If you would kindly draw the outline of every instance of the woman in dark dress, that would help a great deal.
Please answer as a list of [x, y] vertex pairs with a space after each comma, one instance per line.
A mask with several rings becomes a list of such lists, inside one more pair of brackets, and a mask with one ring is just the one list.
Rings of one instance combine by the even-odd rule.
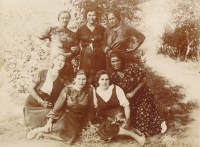
[[[48, 120], [45, 126], [33, 130], [28, 133], [27, 136], [28, 139], [33, 139], [34, 137], [39, 138], [43, 136], [46, 136], [51, 138], [60, 140], [67, 141], [70, 143], [68, 144], [73, 144], [75, 140], [76, 140], [83, 128], [85, 122], [92, 120], [94, 104], [93, 106], [92, 90], [86, 85], [87, 80], [86, 75], [86, 74], [83, 70], [79, 70], [76, 75], [74, 79], [74, 85], [70, 85], [65, 87], [60, 94], [58, 99], [55, 104], [53, 108], [47, 115]], [[45, 132], [48, 133], [52, 133], [50, 134], [44, 134]]]
[[82, 48], [81, 53], [80, 64], [80, 68], [85, 70], [87, 72], [89, 79], [89, 83], [92, 83], [93, 77], [94, 77], [96, 72], [98, 71], [106, 68], [106, 57], [102, 47], [104, 32], [105, 31], [104, 27], [101, 26], [97, 24], [98, 18], [98, 13], [96, 9], [94, 8], [87, 8], [85, 12], [85, 16], [87, 20], [87, 23], [79, 28], [76, 33], [77, 39], [80, 44], [81, 48]]
[[52, 59], [52, 64], [53, 64], [52, 68], [39, 71], [34, 77], [30, 85], [29, 90], [30, 94], [26, 100], [24, 110], [24, 116], [25, 124], [27, 127], [34, 128], [40, 127], [45, 125], [46, 123], [46, 116], [49, 111], [50, 111], [57, 99], [60, 93], [64, 86], [64, 85], [59, 74], [59, 72], [63, 67], [65, 63], [65, 61], [66, 55], [59, 53], [61, 54], [54, 55]]
[[[110, 79], [107, 71], [103, 70], [101, 70], [96, 74], [95, 79], [96, 86], [97, 86], [94, 91], [94, 105], [97, 110], [97, 117], [100, 117], [101, 121], [102, 121], [99, 129], [98, 133], [102, 139], [107, 140], [111, 139], [115, 136], [119, 135], [132, 137], [134, 139], [141, 145], [139, 146], [143, 146], [145, 142], [145, 136], [137, 130], [137, 134], [134, 132], [128, 130], [130, 130], [129, 126], [130, 116], [130, 109], [129, 102], [126, 98], [125, 94], [121, 88], [115, 85], [110, 85]], [[121, 120], [124, 124], [117, 123]]]
[[[109, 55], [112, 51], [118, 51], [123, 54], [127, 56], [128, 58], [132, 59], [132, 52], [135, 52], [141, 45], [145, 39], [145, 36], [139, 31], [125, 24], [121, 21], [121, 14], [119, 10], [112, 9], [114, 10], [110, 10], [107, 14], [108, 27], [107, 28], [104, 35], [104, 42], [103, 44], [105, 53]], [[133, 38], [136, 38], [136, 42], [135, 42]], [[135, 44], [133, 45], [131, 47], [131, 44]]]
[[113, 71], [111, 74], [111, 79], [113, 83], [117, 85], [123, 89], [126, 95], [126, 97], [129, 101], [131, 110], [130, 123], [133, 127], [137, 129], [141, 132], [145, 134], [147, 136], [151, 136], [159, 133], [163, 133], [166, 131], [167, 127], [165, 123], [158, 114], [157, 109], [155, 104], [155, 100], [153, 95], [146, 83], [147, 82], [146, 75], [146, 74], [143, 68], [136, 63], [130, 62], [126, 63], [123, 61], [125, 61], [121, 53], [117, 52], [112, 52], [109, 57], [109, 59], [112, 69], [113, 67]]

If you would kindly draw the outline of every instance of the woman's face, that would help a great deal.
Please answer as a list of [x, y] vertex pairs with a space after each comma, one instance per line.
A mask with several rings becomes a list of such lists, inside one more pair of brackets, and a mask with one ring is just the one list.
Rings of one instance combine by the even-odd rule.
[[96, 15], [95, 11], [89, 11], [87, 14], [87, 19], [88, 23], [92, 24], [96, 23], [97, 16]]
[[109, 13], [108, 16], [108, 25], [112, 28], [117, 27], [119, 25], [119, 21], [113, 13]]
[[64, 67], [65, 63], [65, 57], [62, 55], [61, 55], [57, 56], [57, 57], [53, 59], [53, 68], [57, 68], [55, 69], [60, 70]]
[[100, 76], [98, 83], [100, 88], [104, 90], [107, 90], [109, 87], [109, 81], [110, 83], [109, 76], [106, 74], [104, 74]]
[[66, 27], [68, 24], [71, 18], [70, 14], [68, 13], [62, 13], [59, 18], [60, 25], [63, 27]]
[[81, 89], [84, 87], [87, 81], [86, 76], [85, 74], [80, 74], [82, 75], [77, 75], [74, 80], [76, 86]]
[[116, 70], [120, 69], [120, 68], [122, 64], [121, 59], [120, 59], [117, 57], [111, 57], [111, 63], [112, 67]]

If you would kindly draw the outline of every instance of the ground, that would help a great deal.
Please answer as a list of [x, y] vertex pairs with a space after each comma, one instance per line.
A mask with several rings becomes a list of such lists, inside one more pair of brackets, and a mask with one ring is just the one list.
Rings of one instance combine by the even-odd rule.
[[[146, 60], [145, 65], [147, 72], [148, 83], [154, 93], [158, 108], [160, 111], [162, 117], [166, 120], [168, 127], [167, 133], [148, 138], [145, 147], [174, 147], [172, 146], [181, 147], [200, 147], [200, 135], [199, 131], [200, 121], [200, 109], [199, 107], [200, 101], [199, 97], [200, 93], [199, 86], [200, 88], [200, 67], [199, 62], [179, 62], [156, 54], [157, 40], [157, 36], [161, 34], [163, 29], [163, 26], [167, 21], [170, 16], [167, 12], [166, 0], [162, 2], [158, 0], [151, 0], [151, 1], [142, 6], [144, 10], [145, 15], [142, 20], [142, 25], [137, 28], [143, 31], [146, 37], [146, 39], [142, 47], [145, 51], [145, 58]], [[5, 40], [12, 42], [15, 38], [12, 32], [18, 29], [32, 26], [35, 27], [40, 23], [37, 20], [34, 25], [33, 22], [36, 18], [35, 15], [42, 13], [48, 13], [46, 21], [52, 21], [47, 18], [56, 15], [51, 11], [53, 7], [56, 13], [62, 7], [58, 5], [56, 7], [54, 3], [61, 3], [62, 0], [52, 1], [53, 0], [45, 1], [29, 1], [29, 4], [24, 0], [17, 0], [15, 4], [10, 0], [6, 1], [2, 0], [0, 2], [2, 9], [0, 11], [1, 20], [5, 20], [1, 24], [1, 35], [2, 41], [0, 42], [2, 55], [0, 57], [0, 104], [0, 147], [38, 147], [36, 146], [45, 147], [53, 147], [55, 146], [60, 147], [69, 146], [64, 143], [48, 139], [36, 140], [26, 140], [26, 129], [23, 120], [23, 107], [27, 94], [10, 95], [8, 92], [10, 85], [7, 81], [6, 70], [5, 72], [2, 49], [10, 47]], [[128, 138], [116, 138], [109, 143], [101, 141], [94, 137], [95, 138], [81, 139], [73, 146], [81, 147], [79, 146], [90, 147], [96, 146], [99, 147], [118, 147], [125, 146], [129, 147], [133, 146], [138, 147], [137, 143]], [[19, 31], [17, 38], [22, 36], [19, 35], [27, 35]], [[19, 14], [22, 18], [19, 22], [19, 17], [14, 14]], [[2, 45], [4, 40], [6, 45]], [[30, 18], [26, 15], [31, 14]], [[36, 12], [32, 14], [29, 12]], [[7, 12], [13, 12], [11, 13], [5, 13]]]

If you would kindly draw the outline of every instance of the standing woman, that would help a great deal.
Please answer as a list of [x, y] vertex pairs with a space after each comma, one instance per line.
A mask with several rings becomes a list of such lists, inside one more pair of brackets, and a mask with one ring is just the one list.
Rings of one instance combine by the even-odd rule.
[[49, 41], [50, 53], [50, 58], [55, 54], [58, 52], [62, 52], [66, 54], [66, 63], [61, 73], [67, 83], [71, 83], [73, 79], [73, 69], [72, 65], [71, 60], [78, 55], [79, 55], [80, 51], [80, 50], [77, 44], [76, 37], [75, 33], [68, 29], [68, 25], [71, 18], [71, 15], [69, 11], [63, 10], [59, 12], [58, 17], [58, 26], [48, 28], [48, 29], [43, 32], [43, 33], [36, 37], [36, 42], [41, 45], [44, 44], [43, 40], [47, 40]]
[[[131, 27], [125, 24], [121, 21], [121, 14], [119, 10], [118, 10], [112, 9], [114, 10], [110, 10], [107, 14], [108, 27], [105, 32], [104, 39], [104, 50], [106, 54], [110, 54], [113, 51], [118, 51], [126, 55], [127, 56], [131, 54], [131, 52], [132, 52], [138, 49], [145, 39], [145, 37], [142, 33]], [[136, 45], [134, 41], [135, 47], [131, 49], [129, 49], [129, 46], [132, 40], [133, 40], [132, 37], [135, 37], [137, 40]]]
[[87, 20], [86, 24], [82, 26], [77, 30], [76, 34], [78, 42], [80, 45], [82, 49], [81, 51], [80, 68], [85, 70], [88, 75], [89, 79], [89, 83], [91, 84], [93, 80], [93, 77], [97, 71], [101, 70], [106, 68], [106, 59], [105, 54], [102, 47], [104, 32], [105, 31], [104, 27], [103, 27], [98, 24], [97, 25], [98, 19], [98, 13], [96, 9], [90, 7], [85, 10], [85, 16]]
[[125, 62], [124, 58], [120, 52], [112, 52], [109, 57], [110, 66], [113, 68], [113, 72], [111, 74], [111, 78], [112, 82], [122, 88], [126, 95], [126, 98], [129, 100], [130, 104], [131, 113], [130, 120], [130, 124], [135, 128], [146, 135], [147, 136], [151, 136], [159, 133], [163, 133], [166, 131], [167, 127], [164, 120], [159, 116], [156, 106], [154, 96], [150, 90], [146, 83], [147, 83], [146, 74], [143, 68], [136, 63], [132, 62], [127, 63]]
[[[79, 70], [76, 74], [74, 80], [74, 85], [68, 86], [65, 87], [60, 94], [59, 97], [54, 106], [47, 116], [48, 120], [45, 126], [43, 127], [37, 128], [31, 131], [27, 134], [27, 138], [32, 140], [35, 136], [38, 139], [45, 136], [50, 138], [69, 142], [69, 144], [73, 144], [79, 135], [79, 134], [82, 130], [84, 125], [84, 122], [87, 122], [91, 120], [93, 116], [93, 110], [94, 106], [93, 103], [92, 90], [87, 85], [87, 81], [86, 74], [83, 70]], [[44, 133], [48, 133], [49, 134], [44, 134]]]
[[55, 55], [52, 58], [52, 62], [53, 66], [49, 69], [45, 69], [38, 72], [34, 77], [29, 87], [29, 90], [30, 94], [26, 100], [24, 110], [24, 115], [25, 125], [28, 127], [33, 128], [40, 127], [46, 124], [46, 115], [54, 105], [60, 93], [64, 86], [64, 85], [59, 74], [60, 70], [64, 67], [66, 55], [60, 53]]
[[[54, 27], [51, 27], [46, 30], [36, 38], [38, 42], [43, 43], [42, 40], [47, 40], [49, 41], [50, 49], [51, 49], [50, 54], [52, 55], [57, 52], [60, 51], [67, 53], [67, 57], [70, 58], [72, 58], [78, 55], [79, 53], [79, 49], [77, 45], [75, 33], [68, 29], [68, 27], [67, 27], [71, 18], [71, 15], [69, 11], [63, 10], [61, 11], [60, 11], [58, 15], [58, 19], [59, 25]], [[53, 47], [56, 47], [55, 46], [60, 48], [58, 49]]]

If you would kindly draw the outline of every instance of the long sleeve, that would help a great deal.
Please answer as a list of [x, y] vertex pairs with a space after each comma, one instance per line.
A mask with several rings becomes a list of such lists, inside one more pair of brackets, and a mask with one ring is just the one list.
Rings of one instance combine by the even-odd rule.
[[93, 92], [91, 88], [87, 91], [89, 91], [88, 100], [88, 104], [86, 110], [85, 117], [85, 121], [92, 121], [94, 118], [95, 112], [93, 98]]
[[60, 94], [52, 110], [48, 113], [46, 117], [48, 117], [54, 119], [59, 119], [63, 111], [63, 108], [66, 102], [66, 92], [67, 92], [66, 88], [63, 88], [63, 89]]
[[141, 44], [141, 42], [142, 44], [145, 39], [145, 36], [139, 31], [138, 31], [132, 27], [129, 28], [131, 29], [128, 29], [127, 33], [128, 31], [129, 35], [134, 37], [137, 38], [137, 42]]

